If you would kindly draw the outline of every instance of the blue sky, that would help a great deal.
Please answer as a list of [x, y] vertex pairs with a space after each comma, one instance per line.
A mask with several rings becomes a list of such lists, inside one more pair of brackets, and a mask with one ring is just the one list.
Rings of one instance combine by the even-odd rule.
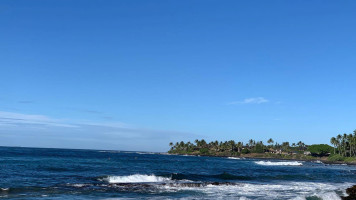
[[350, 1], [144, 1], [76, 1], [58, 0], [48, 1], [6, 0], [0, 2], [0, 146], [21, 146], [166, 151], [170, 141], [191, 140], [202, 138], [209, 140], [238, 140], [246, 142], [250, 138], [266, 141], [270, 137], [279, 142], [329, 143], [330, 137], [356, 129], [356, 11], [356, 1]]

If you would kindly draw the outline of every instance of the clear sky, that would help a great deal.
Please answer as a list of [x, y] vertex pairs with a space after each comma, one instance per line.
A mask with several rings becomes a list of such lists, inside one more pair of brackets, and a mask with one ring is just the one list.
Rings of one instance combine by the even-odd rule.
[[356, 1], [321, 1], [317, 0], [293, 1], [278, 0], [272, 1], [259, 0], [231, 1], [129, 0], [125, 1], [59, 0], [1, 0], [0, 5], [0, 146], [25, 146], [158, 151], [168, 151], [168, 142], [185, 141], [197, 139], [246, 141], [251, 138], [265, 141], [271, 137], [278, 142], [328, 143], [331, 137], [344, 132], [352, 132], [356, 127]]

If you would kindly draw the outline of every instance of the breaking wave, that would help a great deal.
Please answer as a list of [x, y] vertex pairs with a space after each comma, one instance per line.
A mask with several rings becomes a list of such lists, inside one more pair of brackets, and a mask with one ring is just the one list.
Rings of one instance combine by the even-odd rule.
[[165, 182], [171, 180], [170, 178], [161, 177], [153, 175], [148, 175], [134, 174], [136, 175], [122, 176], [109, 176], [101, 179], [99, 180], [105, 181], [109, 183], [150, 183], [161, 182]]
[[[341, 200], [339, 194], [346, 195], [345, 194], [344, 190], [353, 184], [347, 183], [340, 184], [324, 183], [300, 182], [286, 182], [278, 184], [252, 184], [248, 183], [234, 184], [209, 184], [205, 185], [203, 184], [196, 187], [188, 187], [185, 185], [177, 185], [167, 184], [159, 186], [167, 192], [175, 192], [188, 190], [189, 191], [198, 191], [206, 194], [208, 199], [221, 198], [221, 194], [226, 197], [234, 197], [234, 199], [244, 198], [249, 199], [285, 199], [302, 200], [311, 199], [334, 200]], [[340, 194], [335, 193], [337, 192]]]
[[235, 157], [228, 157], [228, 159], [235, 159], [239, 160], [241, 158]]
[[[306, 200], [314, 199], [325, 200], [341, 200], [340, 195], [345, 196], [345, 189], [351, 186], [353, 183], [323, 183], [301, 182], [285, 182], [270, 184], [242, 183], [220, 182], [193, 182], [189, 183], [177, 182], [170, 182], [140, 183], [133, 182], [129, 183], [113, 183], [71, 184], [67, 184], [64, 186], [75, 188], [76, 192], [85, 194], [89, 190], [94, 192], [96, 191], [101, 192], [105, 191], [110, 192], [132, 192], [156, 194], [170, 194], [175, 193], [180, 194], [186, 192], [196, 195], [180, 198], [177, 199], [200, 199], [201, 195], [206, 199], [254, 199], [258, 200], [275, 199]], [[5, 195], [10, 194], [35, 193], [39, 191], [46, 192], [45, 195], [58, 191], [57, 187], [40, 188], [36, 187], [27, 187], [23, 188], [10, 188]], [[165, 198], [157, 198], [161, 200]]]
[[[341, 200], [340, 195], [345, 195], [345, 189], [353, 185], [352, 183], [326, 183], [304, 182], [298, 182], [288, 181], [277, 183], [264, 184], [240, 182], [238, 183], [228, 181], [234, 179], [241, 179], [241, 177], [236, 176], [226, 173], [214, 175], [215, 178], [228, 180], [225, 182], [197, 181], [189, 181], [184, 178], [193, 177], [203, 179], [201, 175], [198, 177], [195, 175], [171, 174], [169, 179], [168, 175], [162, 176], [138, 174], [125, 176], [107, 176], [98, 180], [107, 182], [107, 184], [92, 185], [93, 188], [100, 187], [106, 187], [111, 190], [123, 191], [148, 192], [158, 194], [162, 193], [191, 192], [204, 194], [207, 199], [213, 199], [222, 197], [238, 199], [283, 199], [304, 200], [311, 199], [334, 200]], [[299, 165], [302, 163], [294, 162], [279, 162], [278, 165]], [[89, 187], [85, 184], [76, 184], [71, 187]], [[275, 164], [278, 162], [260, 161], [258, 162], [270, 163]], [[192, 196], [193, 200], [196, 196]]]
[[263, 161], [256, 161], [255, 163], [259, 165], [272, 166], [302, 166], [303, 164], [304, 163], [296, 161], [284, 162], [279, 162]]

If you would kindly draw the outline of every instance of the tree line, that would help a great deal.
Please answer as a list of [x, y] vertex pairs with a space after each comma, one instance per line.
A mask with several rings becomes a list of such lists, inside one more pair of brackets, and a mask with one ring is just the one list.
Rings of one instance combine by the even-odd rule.
[[204, 139], [200, 140], [196, 139], [194, 143], [190, 142], [182, 142], [184, 141], [174, 143], [172, 142], [169, 144], [170, 148], [169, 153], [188, 154], [199, 154], [206, 155], [210, 154], [215, 155], [235, 155], [251, 153], [261, 153], [274, 151], [278, 150], [280, 152], [296, 152], [305, 151], [307, 147], [302, 141], [295, 143], [284, 142], [280, 143], [275, 142], [271, 137], [267, 142], [267, 144], [264, 144], [263, 141], [256, 141], [251, 139], [246, 143], [239, 141], [230, 140], [228, 141], [212, 141], [208, 143]]
[[212, 141], [208, 143], [204, 139], [200, 140], [197, 139], [193, 142], [182, 142], [184, 141], [169, 144], [170, 148], [169, 153], [183, 154], [204, 155], [229, 156], [252, 153], [276, 153], [281, 154], [285, 153], [300, 154], [304, 154], [306, 150], [313, 156], [321, 157], [322, 156], [329, 156], [330, 159], [339, 160], [344, 160], [348, 158], [347, 160], [356, 160], [356, 129], [353, 133], [345, 134], [340, 134], [330, 139], [330, 143], [335, 147], [332, 147], [326, 144], [321, 144], [307, 145], [301, 141], [294, 143], [285, 142], [279, 143], [275, 142], [271, 137], [266, 144], [261, 141], [256, 141], [252, 139], [245, 143], [238, 141], [231, 140], [227, 141]]
[[346, 133], [337, 135], [336, 137], [332, 137], [330, 140], [330, 142], [334, 147], [334, 152], [332, 153], [345, 157], [355, 157], [356, 155], [356, 130], [354, 130], [353, 133], [347, 134]]

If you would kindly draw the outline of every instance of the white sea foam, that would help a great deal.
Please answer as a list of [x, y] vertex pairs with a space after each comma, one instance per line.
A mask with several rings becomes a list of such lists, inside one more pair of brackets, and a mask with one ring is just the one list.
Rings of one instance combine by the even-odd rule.
[[259, 165], [272, 166], [283, 166], [281, 165], [288, 166], [300, 166], [304, 164], [301, 162], [295, 161], [285, 162], [287, 161], [282, 162], [278, 162], [264, 161], [256, 161], [255, 163]]
[[71, 186], [75, 187], [79, 187], [78, 188], [82, 187], [89, 186], [89, 184], [74, 184]]
[[316, 195], [318, 197], [324, 200], [341, 200], [341, 198], [334, 192], [329, 192], [325, 193]]
[[237, 160], [241, 158], [235, 157], [228, 157], [228, 159], [237, 159]]
[[122, 176], [109, 176], [105, 178], [101, 179], [110, 183], [146, 183], [161, 182], [165, 182], [170, 180], [170, 178], [161, 177], [153, 175], [148, 175], [134, 174], [136, 175]]
[[319, 160], [316, 160], [315, 163], [318, 163], [323, 164], [323, 162]]
[[294, 198], [289, 199], [292, 200], [306, 200], [306, 198], [302, 196], [298, 196]]
[[149, 152], [137, 152], [135, 153], [142, 155], [151, 154], [155, 154], [157, 153]]
[[[169, 181], [170, 184], [151, 184], [151, 186], [157, 188], [151, 191], [162, 193], [166, 193], [192, 191], [197, 194], [201, 193], [204, 199], [231, 199], [248, 200], [252, 199], [259, 200], [274, 199], [305, 200], [311, 197], [316, 197], [323, 200], [340, 200], [339, 194], [344, 193], [347, 188], [355, 184], [356, 183], [336, 183], [298, 182], [287, 181], [276, 183], [264, 184], [242, 183], [235, 185], [219, 185], [211, 184], [194, 187], [188, 186], [184, 184], [175, 184]], [[147, 181], [148, 178], [150, 182], [156, 181], [163, 182], [169, 180], [168, 178], [157, 177], [153, 175], [132, 175], [130, 176], [110, 177], [114, 180], [121, 180], [114, 183], [134, 183]], [[197, 199], [197, 196], [191, 196], [189, 197], [185, 197], [182, 199]], [[151, 199], [165, 199], [160, 197], [154, 198]], [[136, 177], [135, 181], [132, 177]], [[126, 180], [130, 178], [130, 181]]]
[[355, 183], [324, 183], [302, 182], [282, 182], [278, 184], [257, 184], [243, 183], [236, 185], [208, 185], [204, 187], [173, 187], [168, 185], [162, 186], [158, 186], [163, 188], [163, 191], [167, 191], [171, 192], [184, 190], [195, 191], [201, 192], [205, 194], [206, 199], [213, 199], [217, 198], [228, 199], [257, 199], [261, 200], [270, 199], [281, 199], [300, 200], [304, 200], [308, 197], [317, 197], [324, 200], [340, 200], [340, 198], [335, 191], [342, 193], [347, 188], [353, 185]]
[[240, 197], [239, 200], [250, 200], [246, 197]]

